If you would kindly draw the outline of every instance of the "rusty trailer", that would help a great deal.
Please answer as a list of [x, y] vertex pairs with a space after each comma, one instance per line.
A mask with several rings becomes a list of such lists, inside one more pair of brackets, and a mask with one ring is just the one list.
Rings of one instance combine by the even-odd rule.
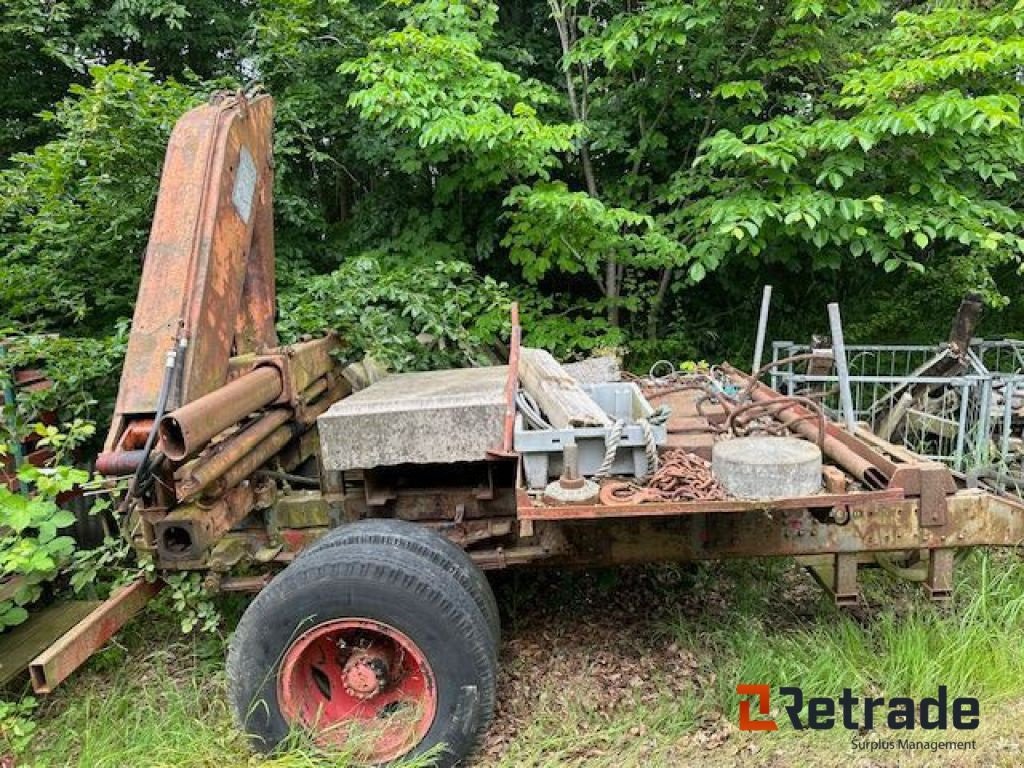
[[[956, 549], [979, 546], [1017, 546], [1024, 538], [1024, 504], [969, 484], [942, 464], [927, 461], [854, 425], [833, 423], [813, 400], [785, 395], [728, 364], [692, 373], [626, 378], [645, 400], [644, 409], [578, 415], [581, 385], [546, 354], [526, 354], [514, 309], [507, 366], [484, 370], [376, 377], [345, 360], [344, 340], [331, 336], [280, 347], [273, 327], [272, 102], [267, 95], [232, 94], [185, 115], [171, 138], [113, 423], [98, 468], [128, 488], [120, 507], [125, 533], [139, 555], [153, 559], [159, 572], [200, 571], [209, 590], [256, 592], [233, 638], [228, 660], [231, 702], [255, 749], [273, 750], [299, 727], [327, 746], [345, 743], [360, 728], [359, 757], [369, 765], [440, 748], [439, 765], [454, 765], [474, 750], [493, 716], [501, 625], [484, 570], [760, 557], [793, 557], [810, 569], [840, 605], [858, 601], [858, 570], [876, 565], [917, 578], [936, 601], [950, 597]], [[742, 498], [726, 490], [715, 447], [755, 436], [813, 446], [809, 491]], [[94, 614], [33, 665], [37, 690], [50, 690], [156, 591], [137, 585]], [[545, 488], [527, 481], [516, 435], [559, 410], [560, 424], [548, 424], [550, 434], [601, 434], [606, 453], [595, 472], [579, 472], [580, 443], [556, 444], [542, 471], [558, 473]], [[636, 418], [628, 461], [618, 461], [625, 421]]]

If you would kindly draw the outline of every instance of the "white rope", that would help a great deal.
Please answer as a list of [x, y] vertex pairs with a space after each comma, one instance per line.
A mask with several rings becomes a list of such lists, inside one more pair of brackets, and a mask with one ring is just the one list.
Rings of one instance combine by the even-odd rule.
[[604, 458], [594, 477], [605, 477], [609, 475], [616, 458], [618, 447], [621, 440], [622, 433], [626, 423], [622, 420], [617, 420], [605, 436], [605, 442], [606, 450]]
[[655, 473], [659, 466], [659, 458], [653, 430], [651, 423], [646, 418], [639, 421], [643, 431], [645, 443], [645, 451], [647, 459], [647, 472], [645, 476], [651, 475]]

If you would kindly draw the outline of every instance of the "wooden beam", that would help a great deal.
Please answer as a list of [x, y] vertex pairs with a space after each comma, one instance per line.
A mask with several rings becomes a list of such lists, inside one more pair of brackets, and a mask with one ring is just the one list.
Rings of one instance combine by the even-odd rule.
[[535, 348], [521, 347], [518, 368], [520, 378], [525, 389], [536, 401], [553, 427], [560, 429], [592, 426], [611, 426], [612, 420], [596, 402], [584, 391], [576, 380], [545, 350]]

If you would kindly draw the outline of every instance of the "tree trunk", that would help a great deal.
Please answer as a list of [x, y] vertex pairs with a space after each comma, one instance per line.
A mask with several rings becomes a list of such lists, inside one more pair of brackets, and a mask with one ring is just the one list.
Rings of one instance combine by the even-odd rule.
[[[607, 302], [607, 320], [614, 327], [620, 327], [619, 297], [621, 280], [618, 262], [614, 256], [608, 256], [605, 261], [604, 275], [602, 281], [602, 289]], [[572, 46], [570, 25], [576, 22], [567, 16], [566, 7], [557, 0], [548, 0], [559, 37], [563, 59], [568, 57]], [[579, 156], [584, 181], [588, 194], [599, 201], [600, 197], [592, 161], [585, 138], [580, 144]], [[566, 93], [574, 120], [581, 125], [586, 126], [587, 120], [586, 110], [578, 97], [571, 70], [567, 68], [565, 72]]]
[[664, 300], [671, 282], [673, 271], [673, 267], [666, 267], [663, 272], [657, 289], [652, 301], [648, 317], [647, 330], [647, 337], [649, 341], [656, 341], [658, 337], [660, 314]]

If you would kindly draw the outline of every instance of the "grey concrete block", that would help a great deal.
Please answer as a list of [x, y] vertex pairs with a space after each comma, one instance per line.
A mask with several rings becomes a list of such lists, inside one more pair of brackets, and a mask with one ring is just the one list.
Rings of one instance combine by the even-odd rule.
[[618, 360], [612, 356], [599, 356], [585, 359], [579, 362], [567, 363], [562, 364], [563, 369], [578, 382], [582, 385], [588, 385], [618, 382], [621, 378], [621, 372]]
[[712, 469], [715, 476], [730, 495], [744, 499], [774, 499], [809, 495], [820, 491], [822, 483], [822, 457], [820, 449], [812, 443], [793, 437], [755, 436], [719, 441], [714, 445], [712, 453]]
[[420, 464], [478, 461], [484, 459], [487, 451], [501, 447], [506, 406], [505, 389], [508, 372], [507, 366], [409, 373], [391, 375], [336, 403], [318, 419], [323, 466], [329, 470], [365, 469], [409, 463]]

